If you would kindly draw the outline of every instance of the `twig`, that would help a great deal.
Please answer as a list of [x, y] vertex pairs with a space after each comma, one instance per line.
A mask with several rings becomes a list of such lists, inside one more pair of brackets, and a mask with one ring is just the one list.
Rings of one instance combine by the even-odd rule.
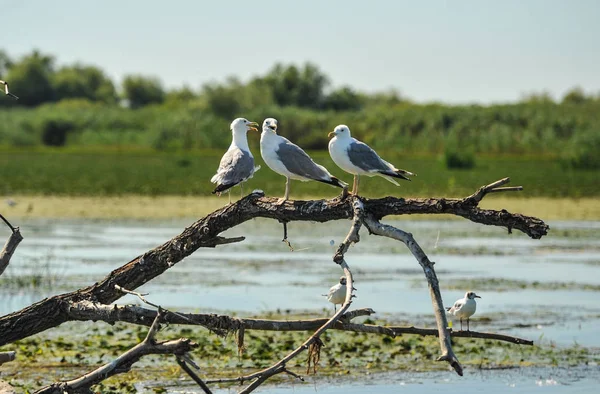
[[212, 394], [211, 390], [209, 388], [203, 380], [188, 366], [185, 360], [181, 357], [176, 357], [176, 360], [179, 365], [198, 385], [206, 394]]
[[452, 349], [450, 335], [447, 329], [447, 325], [446, 313], [444, 308], [438, 281], [433, 265], [435, 265], [429, 259], [410, 233], [405, 232], [392, 226], [382, 224], [368, 215], [364, 221], [365, 226], [369, 229], [370, 233], [398, 240], [404, 243], [412, 253], [422, 267], [427, 280], [438, 329], [440, 346], [442, 354], [436, 361], [447, 361], [454, 369], [459, 376], [463, 376], [463, 369]]
[[160, 305], [153, 303], [149, 301], [144, 296], [149, 295], [149, 293], [142, 293], [129, 290], [122, 287], [118, 285], [115, 285], [115, 288], [120, 291], [129, 294], [137, 296], [141, 301], [147, 304], [156, 308], [160, 311], [161, 310], [167, 313], [175, 315], [185, 320], [189, 320], [185, 315], [177, 313], [178, 312], [172, 312], [166, 309], [161, 307]]
[[288, 239], [288, 232], [287, 225], [287, 221], [284, 221], [282, 222], [283, 226], [283, 233], [284, 233], [282, 241], [283, 242], [287, 245], [291, 252], [295, 251], [294, 250], [293, 246], [291, 244]]
[[19, 228], [15, 228], [1, 213], [0, 215], [0, 219], [2, 219], [6, 225], [10, 228], [13, 233]]
[[142, 357], [149, 354], [166, 354], [183, 355], [198, 346], [189, 340], [184, 338], [157, 343], [156, 344], [155, 337], [160, 327], [160, 322], [162, 318], [162, 310], [159, 309], [158, 313], [145, 339], [140, 343], [111, 362], [93, 371], [73, 380], [62, 382], [58, 382], [40, 389], [35, 393], [52, 393], [61, 394], [65, 392], [80, 392], [114, 375], [129, 371], [132, 365], [138, 361]]
[[509, 187], [500, 187], [510, 182], [510, 178], [507, 177], [482, 187], [477, 191], [466, 199], [474, 202], [476, 206], [487, 194], [491, 193], [511, 191], [523, 191], [523, 186]]

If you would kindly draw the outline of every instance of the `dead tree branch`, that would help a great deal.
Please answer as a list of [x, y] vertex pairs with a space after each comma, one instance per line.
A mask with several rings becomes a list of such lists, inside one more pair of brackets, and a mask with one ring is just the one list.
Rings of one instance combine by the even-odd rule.
[[[192, 368], [190, 368], [184, 357], [177, 356], [176, 360], [179, 366], [191, 377], [206, 394], [213, 394], [209, 388], [203, 380], [196, 374]], [[198, 369], [197, 367], [196, 365], [196, 369]]]
[[286, 369], [286, 364], [305, 350], [309, 351], [308, 365], [307, 372], [309, 374], [311, 362], [313, 363], [313, 369], [316, 373], [316, 366], [320, 357], [320, 349], [323, 344], [320, 337], [326, 330], [333, 326], [348, 309], [352, 302], [352, 294], [354, 287], [353, 277], [348, 265], [344, 259], [344, 255], [352, 243], [359, 242], [359, 232], [361, 225], [361, 219], [364, 213], [364, 205], [358, 198], [354, 198], [353, 203], [353, 223], [347, 236], [338, 249], [333, 259], [342, 269], [346, 278], [346, 294], [345, 301], [341, 308], [324, 324], [320, 327], [300, 346], [272, 366], [268, 368], [248, 376], [243, 377], [236, 379], [241, 382], [252, 380], [252, 383], [238, 393], [242, 394], [246, 394], [250, 393], [263, 384], [266, 380], [275, 375], [281, 373], [287, 373], [293, 376], [299, 377]]
[[364, 220], [365, 225], [371, 234], [379, 235], [398, 240], [404, 243], [412, 253], [422, 267], [427, 280], [434, 310], [442, 355], [436, 361], [446, 361], [451, 365], [458, 375], [463, 376], [463, 369], [452, 349], [446, 316], [438, 281], [433, 265], [427, 256], [410, 233], [405, 232], [392, 226], [382, 224], [377, 220], [372, 217], [367, 216]]
[[[124, 294], [115, 288], [116, 285], [133, 290], [153, 279], [197, 250], [202, 247], [213, 247], [221, 242], [220, 233], [253, 218], [269, 218], [281, 221], [309, 221], [324, 222], [341, 219], [353, 218], [352, 198], [325, 200], [299, 201], [287, 201], [279, 206], [277, 199], [264, 197], [262, 193], [256, 192], [232, 204], [224, 207], [197, 221], [177, 236], [160, 246], [147, 252], [115, 270], [97, 284], [76, 291], [48, 298], [23, 309], [0, 318], [0, 346], [30, 336], [61, 324], [69, 320], [69, 310], [73, 304], [83, 300], [109, 304], [119, 299]], [[483, 210], [479, 208], [477, 199], [470, 196], [462, 199], [435, 198], [423, 199], [408, 199], [389, 197], [378, 199], [363, 199], [363, 211], [377, 220], [388, 215], [423, 214], [452, 214], [464, 217], [476, 223], [506, 227], [510, 229], [517, 229], [536, 239], [540, 238], [548, 232], [548, 225], [539, 219], [505, 211]], [[507, 179], [498, 182], [507, 183]]]
[[11, 230], [11, 234], [0, 253], [0, 275], [2, 275], [5, 270], [8, 266], [13, 255], [17, 247], [23, 239], [23, 238], [18, 227], [14, 227], [4, 216], [0, 214], [0, 218]]
[[[280, 320], [241, 318], [232, 317], [227, 315], [186, 313], [180, 312], [170, 312], [163, 309], [164, 316], [162, 322], [170, 324], [200, 326], [223, 336], [231, 332], [243, 330], [248, 331], [314, 331], [326, 323], [329, 319], [324, 318], [300, 320]], [[133, 305], [107, 305], [82, 301], [72, 306], [70, 310], [70, 321], [103, 321], [109, 324], [124, 322], [139, 325], [149, 326], [156, 317], [157, 311]], [[437, 329], [432, 329], [398, 326], [385, 326], [350, 323], [353, 318], [372, 315], [376, 312], [369, 308], [365, 308], [345, 312], [329, 330], [334, 330], [385, 335], [393, 337], [405, 334], [414, 334], [424, 336], [439, 336]], [[534, 343], [526, 339], [491, 333], [482, 333], [474, 331], [450, 331], [451, 337], [468, 337], [499, 340], [518, 344], [531, 345]]]
[[0, 365], [14, 360], [16, 355], [16, 352], [14, 351], [9, 351], [7, 352], [0, 352]]
[[145, 339], [140, 343], [111, 362], [99, 368], [76, 379], [64, 382], [59, 382], [43, 388], [37, 391], [38, 394], [47, 394], [78, 393], [89, 392], [90, 387], [106, 379], [111, 376], [129, 371], [132, 365], [138, 361], [141, 357], [151, 354], [172, 354], [181, 356], [194, 349], [197, 345], [189, 340], [184, 338], [156, 343], [155, 337], [160, 328], [160, 322], [162, 318], [162, 311], [159, 310], [151, 326]]

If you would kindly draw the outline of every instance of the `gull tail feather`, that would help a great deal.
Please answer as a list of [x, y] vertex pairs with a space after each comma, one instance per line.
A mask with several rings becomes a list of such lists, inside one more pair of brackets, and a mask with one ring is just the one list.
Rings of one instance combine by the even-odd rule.
[[212, 192], [212, 194], [215, 194], [220, 193], [227, 190], [236, 185], [235, 183], [230, 183], [228, 184], [221, 184], [217, 185], [215, 189]]
[[346, 183], [333, 176], [331, 176], [329, 180], [325, 179], [318, 179], [318, 181], [323, 183], [330, 184], [330, 185], [342, 188], [344, 188], [348, 186]]
[[[399, 170], [395, 171], [382, 171], [378, 173], [384, 176], [411, 181], [411, 179], [406, 175], [413, 174], [403, 170]], [[388, 179], [388, 180], [392, 181], [389, 179]], [[397, 182], [396, 185], [398, 185]], [[391, 182], [394, 183], [396, 182]]]

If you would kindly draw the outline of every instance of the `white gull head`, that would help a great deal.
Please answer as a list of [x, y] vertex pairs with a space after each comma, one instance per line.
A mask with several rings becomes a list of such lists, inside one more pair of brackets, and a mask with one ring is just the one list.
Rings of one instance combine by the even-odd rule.
[[351, 136], [350, 130], [348, 126], [342, 124], [335, 127], [333, 131], [328, 134], [329, 137], [333, 137], [332, 136], [340, 138], [350, 138]]
[[246, 134], [248, 130], [258, 131], [257, 126], [258, 128], [258, 124], [255, 122], [251, 122], [244, 118], [237, 118], [231, 123], [230, 127], [230, 131], [231, 130], [233, 134]]
[[263, 124], [262, 128], [263, 132], [271, 132], [276, 134], [276, 133], [278, 126], [278, 121], [274, 118], [266, 118], [263, 123]]

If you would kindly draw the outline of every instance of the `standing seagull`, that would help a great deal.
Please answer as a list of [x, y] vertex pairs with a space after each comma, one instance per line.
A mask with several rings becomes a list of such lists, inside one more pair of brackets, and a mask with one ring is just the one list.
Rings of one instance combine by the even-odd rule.
[[216, 174], [211, 178], [211, 182], [217, 184], [212, 193], [220, 195], [224, 191], [229, 191], [229, 203], [231, 203], [231, 188], [240, 183], [241, 194], [243, 197], [243, 188], [242, 183], [252, 177], [255, 171], [259, 170], [260, 166], [255, 167], [253, 155], [250, 152], [247, 140], [247, 131], [250, 130], [258, 131], [258, 123], [249, 121], [244, 118], [237, 118], [231, 123], [230, 127], [233, 137], [232, 142], [229, 148], [222, 158]]
[[[346, 296], [346, 285], [347, 281], [345, 276], [341, 276], [338, 284], [332, 286], [327, 294], [322, 295], [326, 297], [328, 301], [334, 304], [334, 313], [336, 310], [336, 305], [339, 304], [341, 305], [344, 304]], [[354, 287], [353, 290], [357, 290]]]
[[4, 87], [5, 94], [12, 98], [16, 100], [18, 100], [18, 97], [15, 95], [9, 92], [9, 87], [8, 82], [1, 80], [0, 81], [0, 85], [3, 85]]
[[448, 307], [446, 308], [449, 314], [453, 315], [459, 318], [461, 326], [461, 332], [462, 330], [462, 320], [466, 318], [467, 324], [467, 331], [469, 331], [469, 319], [476, 311], [476, 303], [475, 298], [482, 298], [473, 292], [470, 291], [465, 294], [464, 298], [457, 300], [452, 307]]
[[278, 125], [277, 119], [272, 118], [268, 118], [264, 120], [260, 143], [262, 157], [266, 164], [275, 172], [286, 177], [286, 181], [285, 196], [278, 201], [279, 205], [289, 198], [289, 187], [290, 179], [305, 181], [313, 180], [325, 183], [342, 188], [347, 187], [347, 184], [341, 181], [329, 173], [327, 169], [320, 165], [315, 163], [302, 149], [285, 138], [276, 133]]
[[364, 143], [353, 138], [347, 125], [337, 125], [334, 130], [328, 134], [329, 137], [333, 136], [329, 143], [329, 152], [332, 159], [340, 168], [349, 173], [354, 175], [353, 191], [352, 195], [358, 195], [359, 175], [365, 175], [371, 177], [377, 175], [382, 177], [394, 184], [400, 186], [393, 178], [397, 178], [410, 181], [411, 179], [407, 177], [417, 175], [405, 170], [399, 169], [382, 159], [374, 150]]

